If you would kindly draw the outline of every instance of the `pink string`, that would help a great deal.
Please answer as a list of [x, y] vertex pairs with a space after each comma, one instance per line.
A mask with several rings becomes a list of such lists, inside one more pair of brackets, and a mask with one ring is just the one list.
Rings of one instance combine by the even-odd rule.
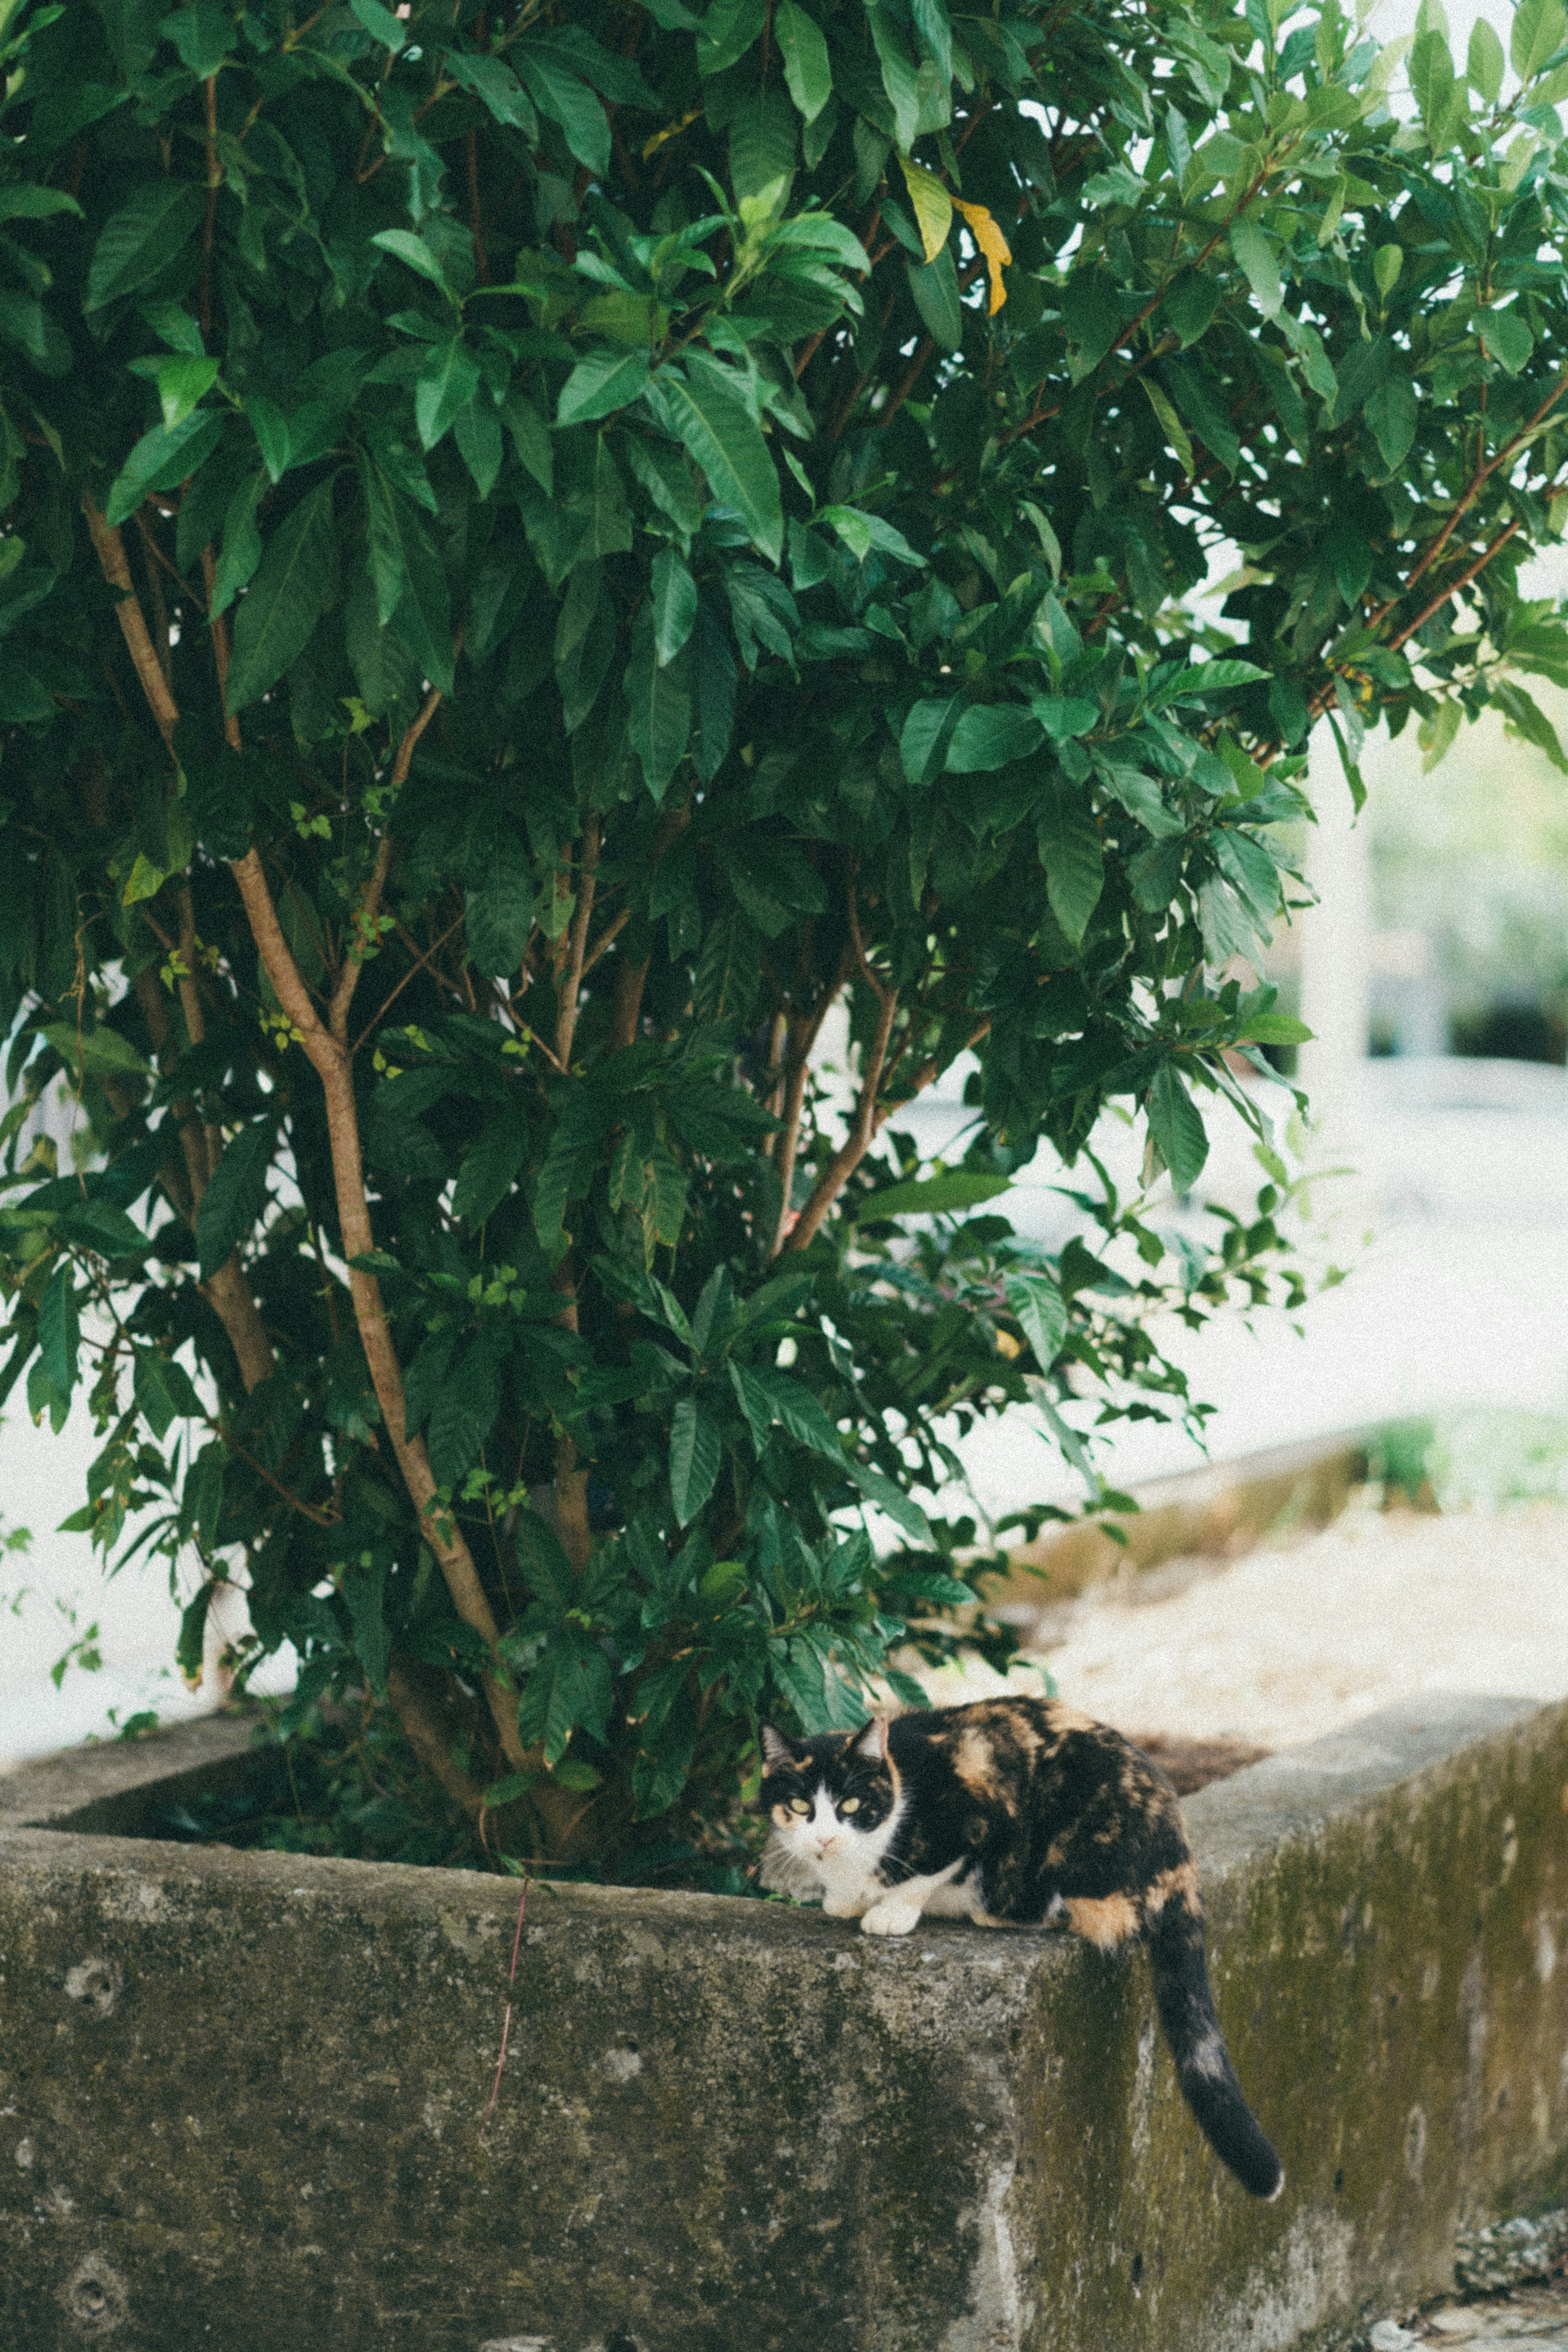
[[482, 2139], [488, 2130], [496, 2108], [509, 2046], [516, 1973], [525, 1916], [528, 1881], [525, 1875], [522, 1882], [515, 1936], [509, 1976], [509, 1996], [505, 2011], [500, 2053], [489, 2098], [481, 2122], [480, 2136]]

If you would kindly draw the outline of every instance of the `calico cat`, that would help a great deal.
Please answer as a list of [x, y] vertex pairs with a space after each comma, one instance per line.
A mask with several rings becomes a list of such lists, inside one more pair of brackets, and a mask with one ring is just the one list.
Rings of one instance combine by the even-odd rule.
[[983, 1925], [1061, 1926], [1109, 1953], [1139, 1935], [1149, 1944], [1157, 2008], [1186, 2100], [1212, 2147], [1252, 2195], [1272, 2200], [1283, 2187], [1283, 2167], [1247, 2105], [1219, 2030], [1206, 1970], [1203, 1905], [1175, 1793], [1156, 1766], [1121, 1735], [1058, 1700], [1002, 1697], [872, 1721], [863, 1733], [828, 1732], [795, 1744], [764, 1725], [763, 1802], [773, 1827], [759, 1874], [765, 1886], [805, 1899], [818, 1895], [829, 1917], [858, 1917], [864, 1934], [908, 1935], [923, 1915], [968, 1918]]

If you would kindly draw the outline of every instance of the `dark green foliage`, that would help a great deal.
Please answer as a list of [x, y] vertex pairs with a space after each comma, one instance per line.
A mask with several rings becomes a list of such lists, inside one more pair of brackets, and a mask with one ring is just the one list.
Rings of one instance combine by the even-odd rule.
[[[1076, 1460], [1069, 1394], [1117, 1415], [1195, 1412], [1147, 1324], [1268, 1292], [1278, 1191], [1208, 1255], [1176, 1251], [1089, 1167], [1079, 1237], [1049, 1253], [1013, 1234], [1004, 1186], [1044, 1138], [1073, 1162], [1109, 1103], [1147, 1118], [1149, 1171], [1191, 1184], [1238, 1059], [1300, 1035], [1243, 966], [1282, 910], [1308, 723], [1329, 709], [1351, 772], [1365, 725], [1418, 713], [1434, 755], [1489, 697], [1533, 740], [1551, 734], [1517, 673], [1568, 676], [1560, 616], [1515, 596], [1517, 562], [1561, 521], [1568, 352], [1558, 269], [1561, 0], [1526, 0], [1507, 71], [1483, 41], [1460, 77], [1434, 23], [1411, 54], [1423, 121], [1398, 128], [1381, 100], [1393, 64], [1328, 4], [1288, 30], [1261, 9], [807, 5], [491, 6], [24, 5], [8, 21], [0, 124], [0, 814], [8, 845], [0, 940], [12, 1145], [38, 1091], [63, 1072], [79, 1093], [88, 1174], [15, 1160], [3, 1226], [13, 1339], [0, 1381], [59, 1422], [84, 1378], [106, 1441], [78, 1525], [177, 1563], [193, 1671], [213, 1580], [246, 1584], [258, 1654], [296, 1644], [305, 1705], [352, 1686], [385, 1696], [450, 1800], [516, 1852], [599, 1868], [717, 1834], [755, 1769], [759, 1709], [808, 1728], [856, 1718], [891, 1648], [953, 1649], [985, 1573], [972, 1527], [926, 1517], [973, 1418], [1032, 1396]], [[964, 1166], [922, 1177], [898, 1108], [973, 1048]], [[861, 1093], [844, 1131], [808, 1065], [830, 1006], [847, 1003]], [[1239, 555], [1220, 625], [1188, 602], [1226, 544]], [[858, 1515], [870, 1502], [911, 1547], [879, 1560]]]

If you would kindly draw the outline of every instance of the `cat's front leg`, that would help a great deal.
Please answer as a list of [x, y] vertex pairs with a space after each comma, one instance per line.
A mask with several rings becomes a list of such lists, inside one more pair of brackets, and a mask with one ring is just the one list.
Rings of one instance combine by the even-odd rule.
[[821, 1907], [825, 1916], [833, 1918], [850, 1918], [860, 1916], [868, 1908], [867, 1897], [847, 1895], [840, 1894], [824, 1893]]
[[919, 1923], [923, 1909], [940, 1889], [946, 1887], [965, 1866], [964, 1856], [939, 1873], [909, 1878], [889, 1888], [863, 1913], [860, 1931], [870, 1935], [899, 1936], [910, 1934]]

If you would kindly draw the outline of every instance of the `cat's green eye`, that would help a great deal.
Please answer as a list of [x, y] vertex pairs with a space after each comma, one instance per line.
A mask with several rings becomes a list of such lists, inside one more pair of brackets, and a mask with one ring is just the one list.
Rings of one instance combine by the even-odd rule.
[[847, 1798], [841, 1803], [839, 1810], [842, 1814], [847, 1816], [859, 1811], [861, 1801], [857, 1798]]
[[805, 1816], [809, 1814], [811, 1809], [808, 1801], [804, 1799], [798, 1798], [791, 1801], [791, 1811], [797, 1815]]

